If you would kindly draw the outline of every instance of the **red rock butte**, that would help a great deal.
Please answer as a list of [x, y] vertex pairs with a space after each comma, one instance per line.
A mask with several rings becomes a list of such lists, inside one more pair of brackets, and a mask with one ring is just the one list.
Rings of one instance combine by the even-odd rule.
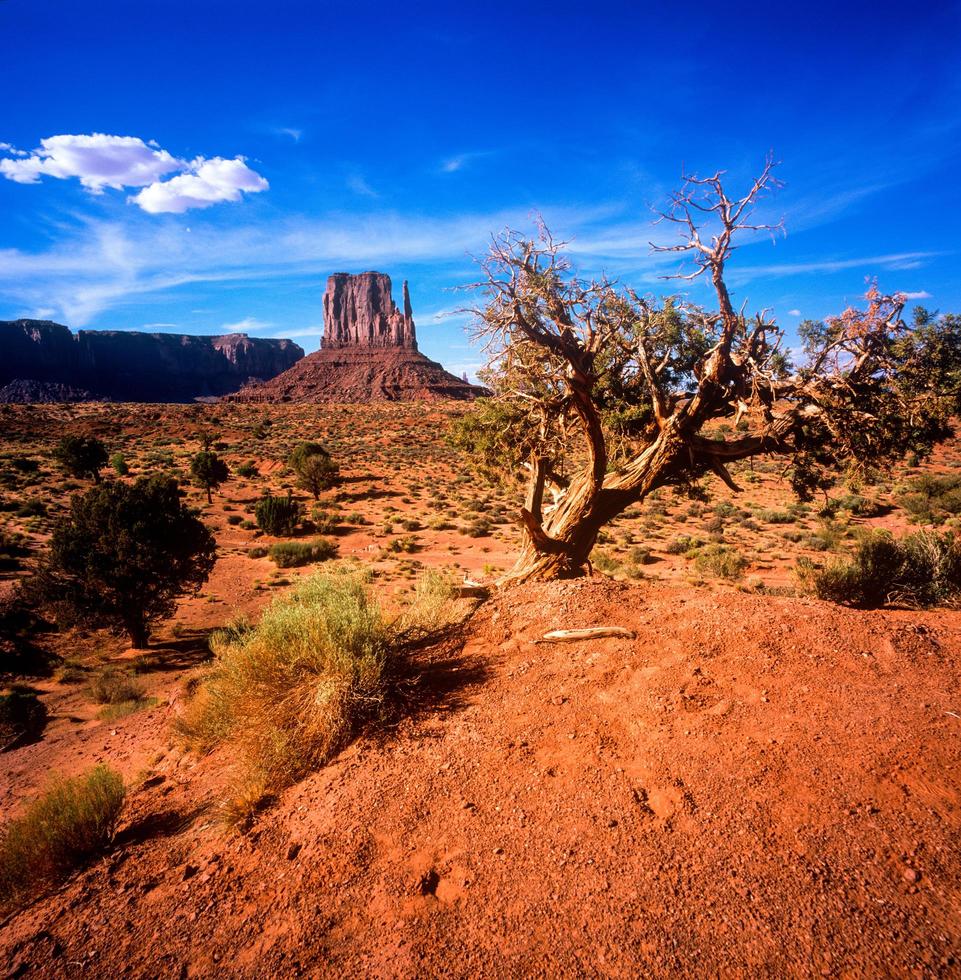
[[408, 283], [403, 282], [403, 311], [393, 301], [391, 278], [384, 273], [370, 271], [358, 274], [336, 273], [329, 277], [323, 299], [324, 327], [320, 350], [298, 361], [294, 366], [268, 381], [247, 385], [228, 399], [237, 401], [275, 403], [354, 402], [471, 399], [484, 394], [486, 390], [458, 378], [418, 351]]

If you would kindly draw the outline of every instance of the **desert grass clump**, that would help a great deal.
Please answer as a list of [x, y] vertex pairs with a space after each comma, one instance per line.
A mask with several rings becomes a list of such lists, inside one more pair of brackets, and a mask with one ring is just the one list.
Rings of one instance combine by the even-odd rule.
[[864, 608], [876, 608], [891, 602], [923, 608], [957, 603], [961, 594], [961, 549], [951, 533], [942, 535], [931, 531], [922, 531], [897, 539], [885, 532], [877, 532], [863, 536], [850, 560], [835, 560], [821, 569], [808, 559], [798, 559], [796, 574], [802, 589], [824, 600]]
[[279, 568], [300, 567], [306, 565], [331, 559], [337, 555], [338, 547], [337, 543], [328, 538], [318, 537], [309, 541], [301, 542], [290, 541], [275, 543], [270, 547], [268, 552], [269, 556]]
[[265, 799], [326, 762], [383, 703], [394, 635], [360, 573], [345, 571], [310, 576], [268, 607], [257, 626], [235, 625], [214, 634], [210, 643], [216, 661], [177, 726], [188, 747], [203, 753], [227, 742], [237, 749], [242, 771], [228, 814], [241, 823]]
[[144, 695], [144, 688], [129, 672], [108, 665], [97, 673], [90, 680], [88, 688], [90, 695], [97, 703], [105, 705], [114, 705], [141, 700]]
[[123, 781], [120, 775], [106, 766], [100, 764], [84, 776], [55, 780], [41, 796], [19, 817], [8, 823], [0, 840], [0, 907], [12, 908], [64, 878], [94, 855], [105, 849], [113, 838], [125, 797]]
[[731, 581], [737, 581], [741, 579], [748, 564], [747, 560], [733, 547], [721, 544], [710, 544], [701, 549], [696, 556], [695, 562], [699, 571], [713, 576]]

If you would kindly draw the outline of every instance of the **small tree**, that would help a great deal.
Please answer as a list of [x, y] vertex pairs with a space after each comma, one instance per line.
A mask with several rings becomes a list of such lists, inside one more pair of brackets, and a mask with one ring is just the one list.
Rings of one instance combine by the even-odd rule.
[[61, 439], [53, 453], [53, 457], [68, 474], [80, 478], [92, 478], [95, 484], [100, 482], [100, 470], [108, 463], [108, 455], [104, 444], [95, 437], [69, 435]]
[[339, 470], [324, 447], [314, 442], [303, 442], [296, 446], [287, 462], [297, 477], [297, 486], [310, 492], [317, 500], [322, 491], [332, 487], [337, 481]]
[[506, 462], [527, 470], [527, 494], [520, 516], [524, 536], [521, 554], [501, 583], [583, 575], [601, 527], [661, 486], [694, 489], [702, 476], [712, 473], [736, 491], [729, 464], [760, 455], [779, 454], [787, 459], [794, 488], [804, 498], [832, 472], [897, 460], [909, 449], [922, 453], [950, 432], [949, 420], [958, 403], [959, 324], [950, 318], [929, 319], [912, 330], [900, 319], [905, 298], [868, 290], [867, 305], [805, 328], [805, 362], [794, 371], [781, 350], [782, 332], [764, 312], [750, 317], [734, 307], [724, 277], [736, 236], [774, 229], [752, 219], [757, 200], [778, 186], [770, 159], [744, 196], [728, 197], [721, 171], [708, 178], [687, 177], [660, 219], [679, 226], [681, 242], [655, 250], [693, 256], [696, 265], [683, 278], [709, 277], [718, 303], [714, 311], [671, 298], [658, 302], [604, 279], [585, 282], [575, 277], [559, 243], [542, 227], [534, 240], [511, 231], [493, 239], [480, 284], [487, 304], [475, 311], [490, 360], [484, 380], [493, 390], [497, 408], [483, 407], [454, 434], [469, 452], [500, 455], [483, 461], [489, 470]]
[[176, 598], [197, 590], [207, 579], [216, 559], [214, 536], [184, 503], [176, 480], [166, 475], [138, 479], [135, 483], [107, 482], [73, 498], [70, 511], [53, 529], [48, 554], [28, 588], [39, 601], [52, 605], [59, 618], [84, 625], [125, 630], [135, 648], [147, 646], [150, 622], [172, 615]]
[[213, 450], [205, 449], [193, 457], [191, 464], [191, 475], [194, 481], [206, 491], [208, 504], [212, 502], [212, 490], [218, 489], [220, 485], [229, 478], [229, 467]]

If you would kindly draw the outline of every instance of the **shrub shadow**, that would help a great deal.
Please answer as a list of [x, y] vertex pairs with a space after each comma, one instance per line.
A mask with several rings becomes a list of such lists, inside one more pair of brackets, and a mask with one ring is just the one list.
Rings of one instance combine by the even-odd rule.
[[209, 805], [202, 805], [185, 811], [174, 809], [148, 814], [134, 821], [117, 834], [114, 841], [115, 846], [120, 847], [141, 843], [151, 839], [173, 837], [185, 831], [201, 816], [209, 809]]
[[470, 616], [467, 621], [420, 636], [408, 638], [390, 678], [390, 705], [385, 723], [389, 727], [396, 727], [402, 720], [457, 713], [469, 704], [471, 694], [492, 676], [491, 665], [486, 658], [464, 655]]

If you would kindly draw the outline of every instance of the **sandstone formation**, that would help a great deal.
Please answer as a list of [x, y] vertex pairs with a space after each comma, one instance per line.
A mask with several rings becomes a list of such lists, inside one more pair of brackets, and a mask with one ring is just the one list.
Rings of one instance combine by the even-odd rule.
[[67, 327], [50, 321], [26, 320], [0, 321], [0, 400], [20, 401], [35, 394], [39, 400], [88, 400], [183, 402], [231, 393], [250, 381], [265, 380], [285, 371], [303, 357], [303, 349], [291, 341], [251, 338], [241, 333], [218, 336], [199, 336], [121, 331], [80, 330], [75, 336]]
[[390, 276], [376, 271], [357, 274], [337, 273], [329, 277], [323, 301], [324, 327], [320, 350], [304, 358], [288, 370], [267, 382], [246, 386], [229, 400], [253, 402], [350, 402], [469, 399], [485, 394], [485, 390], [452, 375], [418, 351], [407, 281], [403, 285], [403, 312], [394, 304]]
[[363, 348], [388, 348], [417, 350], [414, 324], [407, 281], [403, 283], [403, 314], [399, 311], [392, 297], [392, 284], [389, 275], [376, 272], [367, 272], [356, 275], [337, 273], [329, 277], [323, 301], [324, 321], [322, 349]]

